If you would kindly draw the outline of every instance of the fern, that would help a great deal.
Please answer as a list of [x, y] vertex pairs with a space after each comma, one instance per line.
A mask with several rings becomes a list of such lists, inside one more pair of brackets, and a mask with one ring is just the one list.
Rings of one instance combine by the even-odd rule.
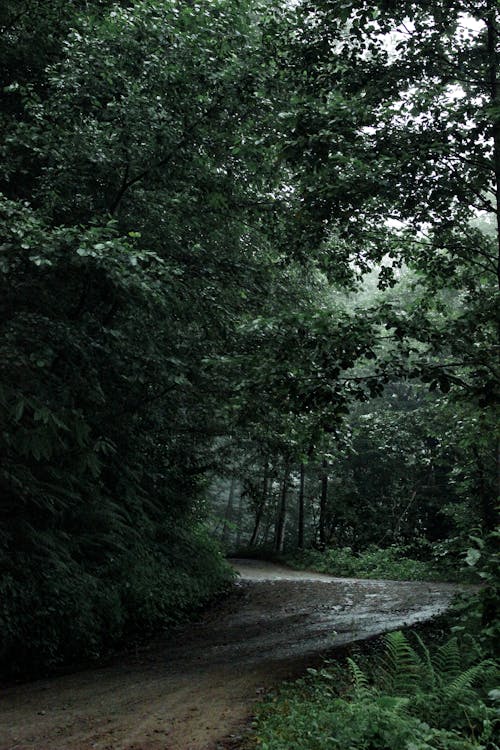
[[362, 700], [371, 694], [370, 686], [368, 678], [358, 665], [352, 658], [347, 658], [348, 663], [352, 679], [353, 686], [356, 699]]
[[455, 636], [437, 649], [434, 659], [435, 670], [439, 677], [441, 683], [446, 682], [460, 674], [462, 667], [459, 646]]
[[435, 689], [437, 680], [436, 677], [436, 671], [429, 649], [420, 636], [415, 632], [413, 635], [418, 645], [421, 652], [422, 682], [431, 690]]
[[[257, 747], [263, 750], [330, 750], [335, 747], [348, 750], [500, 750], [495, 743], [496, 713], [485, 697], [488, 682], [494, 683], [495, 662], [485, 661], [470, 667], [468, 649], [453, 639], [440, 648], [432, 651], [416, 634], [414, 646], [401, 631], [384, 636], [385, 647], [382, 659], [361, 656], [362, 662], [347, 658], [352, 688], [348, 693], [333, 680], [333, 690], [324, 690], [323, 671], [310, 670], [313, 681], [312, 688], [305, 692], [300, 688], [287, 688], [277, 712], [275, 697], [258, 729], [268, 739]], [[500, 691], [490, 690], [489, 697], [492, 702], [499, 699]], [[460, 646], [467, 668], [463, 670], [459, 650]], [[477, 687], [484, 682], [485, 689]]]
[[471, 667], [457, 675], [444, 689], [446, 696], [451, 699], [456, 699], [463, 695], [467, 694], [473, 686], [484, 683], [488, 678], [492, 676], [496, 670], [493, 662], [485, 660], [479, 664]]
[[388, 692], [398, 695], [406, 695], [414, 693], [421, 680], [424, 669], [421, 658], [412, 647], [404, 634], [400, 631], [389, 633], [384, 638], [386, 650], [382, 665], [382, 676], [383, 686]]
[[[496, 672], [495, 663], [491, 661], [483, 661], [466, 669], [462, 668], [460, 649], [455, 637], [439, 647], [433, 655], [418, 635], [414, 634], [417, 648], [413, 648], [404, 634], [399, 631], [385, 635], [385, 652], [373, 674], [373, 685], [369, 696], [378, 702], [383, 698], [400, 699], [411, 715], [422, 715], [446, 729], [458, 729], [466, 732], [473, 731], [472, 727], [482, 725], [481, 700], [477, 687], [489, 683], [493, 684]], [[368, 678], [356, 664], [349, 662], [353, 677], [355, 698], [367, 697]], [[480, 712], [473, 718], [476, 710]]]

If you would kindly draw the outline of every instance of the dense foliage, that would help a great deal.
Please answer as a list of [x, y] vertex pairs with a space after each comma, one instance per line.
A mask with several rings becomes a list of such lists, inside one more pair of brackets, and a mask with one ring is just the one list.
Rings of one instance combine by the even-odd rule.
[[255, 108], [253, 79], [259, 56], [250, 13], [212, 3], [210, 12], [174, 3], [52, 2], [2, 4], [2, 73], [0, 209], [1, 240], [0, 443], [2, 641], [1, 660], [7, 668], [26, 669], [97, 653], [128, 633], [167, 624], [223, 588], [231, 574], [200, 531], [205, 475], [215, 460], [212, 447], [214, 396], [202, 362], [228, 345], [239, 315], [274, 283], [273, 263], [258, 222], [247, 228], [247, 201], [256, 200], [267, 173], [252, 175], [251, 148], [240, 157], [237, 152], [248, 126], [244, 119], [247, 108]]
[[[300, 320], [301, 354], [286, 365], [282, 347], [294, 352], [296, 343], [286, 327], [277, 331], [273, 320], [250, 341], [263, 354], [267, 330], [279, 357], [266, 382], [280, 369], [281, 415], [285, 403], [289, 418], [280, 445], [267, 445], [262, 430], [256, 432], [253, 448], [247, 444], [231, 470], [252, 515], [238, 514], [245, 525], [236, 538], [277, 548], [349, 546], [357, 553], [368, 545], [416, 545], [422, 554], [438, 541], [442, 554], [459, 563], [473, 536], [486, 540], [498, 524], [498, 379], [499, 195], [498, 10], [495, 2], [368, 3], [321, 1], [299, 3], [281, 64], [285, 77], [293, 82], [293, 95], [283, 116], [289, 127], [283, 138], [283, 156], [296, 183], [294, 196], [299, 208], [290, 218], [293, 253], [315, 259], [318, 268], [338, 285], [322, 298], [313, 331]], [[339, 294], [339, 283], [345, 291], [363, 274], [363, 291]], [[250, 374], [262, 394], [262, 354], [259, 371]], [[303, 410], [295, 418], [294, 401], [298, 397]], [[282, 534], [284, 514], [289, 526]], [[323, 343], [320, 325], [329, 338]], [[353, 400], [366, 403], [353, 409]]]
[[231, 575], [202, 526], [212, 496], [227, 507], [215, 522], [225, 546], [349, 548], [355, 560], [371, 546], [404, 548], [428, 564], [430, 544], [456, 563], [465, 557], [489, 571], [484, 620], [492, 621], [496, 587], [489, 548], [498, 518], [498, 236], [500, 153], [497, 10], [495, 0], [404, 3], [327, 0], [273, 3], [267, 1], [89, 0], [6, 0], [1, 7], [0, 194], [0, 592], [1, 664], [9, 671], [38, 669], [100, 653], [138, 632], [166, 626], [224, 588]]

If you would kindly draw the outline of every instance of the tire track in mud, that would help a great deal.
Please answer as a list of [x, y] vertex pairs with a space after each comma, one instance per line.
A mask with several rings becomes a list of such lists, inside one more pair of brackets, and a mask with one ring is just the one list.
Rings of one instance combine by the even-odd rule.
[[454, 584], [358, 580], [297, 571], [261, 561], [233, 560], [234, 567], [241, 573], [237, 585], [240, 594], [209, 614], [202, 622], [184, 627], [169, 639], [158, 639], [136, 653], [117, 656], [111, 665], [7, 688], [0, 697], [0, 750], [213, 750], [218, 740], [235, 732], [247, 720], [259, 695], [279, 680], [298, 674], [320, 655], [345, 644], [429, 619], [445, 610], [461, 587]]

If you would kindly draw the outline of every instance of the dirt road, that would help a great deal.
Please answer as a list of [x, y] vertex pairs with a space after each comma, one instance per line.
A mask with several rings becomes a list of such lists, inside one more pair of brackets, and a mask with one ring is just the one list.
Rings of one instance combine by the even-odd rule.
[[450, 584], [374, 581], [333, 578], [325, 575], [293, 571], [270, 563], [232, 561], [241, 575], [238, 585], [241, 593], [200, 622], [178, 631], [175, 638], [158, 640], [136, 654], [117, 657], [110, 666], [8, 688], [0, 697], [0, 750], [207, 750], [217, 748], [217, 740], [236, 732], [252, 711], [252, 704], [263, 691], [282, 678], [296, 674], [315, 658], [334, 647], [429, 618], [446, 609], [458, 587]]

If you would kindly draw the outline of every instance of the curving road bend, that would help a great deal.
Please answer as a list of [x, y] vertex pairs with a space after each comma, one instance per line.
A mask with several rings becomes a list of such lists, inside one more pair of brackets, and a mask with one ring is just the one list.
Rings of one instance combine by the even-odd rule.
[[185, 626], [169, 639], [159, 639], [133, 654], [117, 656], [111, 665], [4, 689], [0, 695], [0, 750], [212, 750], [223, 747], [222, 738], [235, 734], [252, 712], [252, 705], [262, 692], [281, 679], [297, 674], [321, 655], [341, 645], [429, 619], [445, 610], [460, 587], [455, 584], [358, 580], [292, 570], [275, 564], [244, 560], [231, 561], [240, 575], [237, 585], [241, 594], [207, 615], [202, 622]]

